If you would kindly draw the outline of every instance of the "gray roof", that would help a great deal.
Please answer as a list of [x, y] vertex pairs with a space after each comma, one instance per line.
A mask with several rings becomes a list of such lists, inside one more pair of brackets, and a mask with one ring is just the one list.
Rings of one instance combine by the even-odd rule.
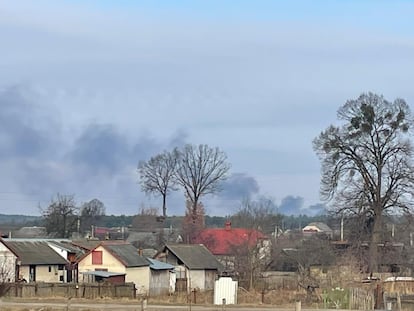
[[97, 247], [101, 242], [100, 240], [73, 240], [71, 243], [75, 246], [79, 247], [86, 250], [91, 250]]
[[70, 253], [74, 253], [79, 254], [77, 253], [82, 253], [82, 249], [81, 248], [74, 245], [69, 242], [61, 241], [57, 241], [51, 240], [49, 243], [50, 245], [58, 247], [65, 250]]
[[174, 266], [170, 264], [159, 261], [154, 259], [148, 258], [147, 259], [150, 263], [150, 269], [157, 270], [170, 270], [174, 269]]
[[177, 244], [175, 245], [166, 245], [165, 247], [177, 257], [187, 268], [192, 269], [204, 269], [221, 270], [223, 267], [212, 253], [202, 244]]
[[332, 229], [326, 224], [322, 222], [312, 222], [307, 225], [308, 226], [315, 226], [317, 227], [323, 232], [331, 233], [332, 231]]
[[102, 246], [123, 263], [127, 267], [134, 267], [149, 266], [150, 263], [143, 257], [139, 256], [138, 251], [134, 246], [128, 243], [119, 243], [109, 244], [103, 243]]
[[49, 246], [47, 241], [43, 241], [35, 240], [32, 241], [28, 240], [12, 240], [8, 240], [3, 242], [8, 247], [18, 256], [20, 261], [22, 265], [47, 265], [64, 264], [68, 263], [67, 261], [50, 247]]

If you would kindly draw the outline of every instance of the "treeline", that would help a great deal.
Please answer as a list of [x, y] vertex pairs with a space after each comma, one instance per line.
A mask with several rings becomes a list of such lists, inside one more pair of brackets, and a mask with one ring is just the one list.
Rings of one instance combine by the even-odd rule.
[[[181, 228], [184, 216], [170, 216], [165, 218], [163, 222], [159, 222], [155, 216], [138, 214], [139, 215], [103, 215], [92, 225], [103, 227], [126, 227], [139, 229], [145, 220], [147, 226], [151, 224], [147, 222], [150, 217], [154, 226], [155, 223], [157, 227], [164, 227]], [[335, 227], [338, 221], [325, 215], [317, 216], [310, 216], [306, 215], [292, 216], [278, 215], [279, 219], [277, 223], [275, 223], [273, 227], [277, 227], [282, 230], [293, 230], [302, 228], [309, 223], [314, 222], [324, 222], [333, 227]], [[17, 226], [21, 227], [26, 226], [44, 226], [44, 219], [40, 216], [14, 215], [8, 215], [0, 214], [0, 225]], [[205, 215], [205, 226], [209, 228], [223, 228], [227, 220], [232, 220], [232, 216], [213, 216]], [[235, 227], [242, 226], [235, 223], [233, 223]], [[151, 229], [149, 228], [141, 228], [144, 229]]]

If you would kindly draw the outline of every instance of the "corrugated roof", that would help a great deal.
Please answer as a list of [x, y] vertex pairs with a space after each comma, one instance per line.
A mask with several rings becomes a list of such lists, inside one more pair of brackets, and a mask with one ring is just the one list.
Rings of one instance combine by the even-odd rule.
[[126, 275], [125, 273], [112, 272], [106, 271], [87, 271], [83, 272], [78, 272], [85, 275], [92, 275], [106, 278], [115, 276], [119, 276]]
[[177, 244], [175, 245], [166, 245], [165, 247], [184, 263], [189, 269], [205, 269], [220, 270], [223, 268], [216, 258], [204, 245], [200, 244]]
[[170, 270], [174, 269], [174, 266], [170, 264], [159, 261], [154, 259], [149, 258], [145, 258], [150, 262], [150, 269], [157, 270]]
[[101, 242], [102, 241], [96, 240], [75, 240], [71, 242], [74, 245], [82, 248], [86, 250], [91, 250], [97, 247]]
[[197, 243], [203, 244], [215, 255], [230, 255], [235, 253], [235, 249], [242, 246], [244, 247], [247, 246], [251, 247], [257, 245], [258, 241], [267, 238], [262, 232], [252, 229], [236, 228], [227, 227], [229, 228], [210, 228], [202, 230], [196, 239]]
[[49, 244], [52, 244], [50, 245], [55, 246], [65, 250], [71, 253], [77, 253], [75, 254], [82, 253], [82, 249], [81, 248], [71, 244], [72, 243], [61, 241], [50, 241]]
[[143, 257], [139, 256], [138, 251], [132, 244], [126, 243], [121, 244], [115, 243], [117, 244], [103, 244], [101, 245], [117, 258], [123, 262], [126, 267], [132, 267], [149, 266], [150, 263]]
[[50, 247], [46, 241], [42, 241], [34, 240], [35, 241], [24, 240], [22, 241], [14, 240], [3, 241], [19, 258], [22, 265], [42, 265], [61, 264], [65, 264], [68, 262]]

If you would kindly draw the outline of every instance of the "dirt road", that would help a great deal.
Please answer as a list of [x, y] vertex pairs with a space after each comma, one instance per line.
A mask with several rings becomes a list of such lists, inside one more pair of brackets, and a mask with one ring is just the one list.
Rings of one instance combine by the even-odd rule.
[[[131, 311], [129, 310], [139, 311], [143, 310], [150, 311], [164, 311], [168, 310], [179, 311], [213, 311], [234, 310], [249, 311], [247, 310], [263, 311], [276, 310], [276, 306], [239, 306], [241, 305], [233, 306], [223, 306], [177, 305], [147, 305], [144, 310], [140, 302], [132, 303], [133, 302], [123, 303], [119, 303], [113, 302], [109, 303], [97, 302], [78, 302], [67, 300], [69, 301], [55, 302], [37, 302], [15, 301], [0, 301], [0, 310], [5, 311], [59, 311], [63, 310], [68, 311], [108, 310], [125, 311]], [[278, 311], [294, 311], [294, 306], [291, 308], [277, 308]]]

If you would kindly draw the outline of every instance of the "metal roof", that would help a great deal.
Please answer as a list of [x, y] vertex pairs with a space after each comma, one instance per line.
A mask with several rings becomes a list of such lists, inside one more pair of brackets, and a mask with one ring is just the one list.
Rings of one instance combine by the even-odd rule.
[[176, 245], [166, 245], [165, 247], [177, 257], [186, 266], [190, 269], [204, 269], [221, 270], [223, 267], [213, 254], [202, 244], [178, 244]]
[[112, 244], [107, 243], [100, 245], [109, 251], [113, 255], [118, 259], [127, 267], [134, 267], [149, 266], [150, 263], [143, 257], [138, 254], [138, 250], [132, 245], [128, 243], [124, 243], [120, 244], [121, 243]]
[[49, 246], [47, 241], [43, 241], [35, 240], [32, 241], [28, 240], [12, 240], [8, 240], [3, 243], [8, 247], [18, 256], [20, 261], [22, 265], [44, 265], [67, 264], [68, 262], [61, 256], [50, 247]]
[[125, 273], [112, 272], [106, 271], [87, 271], [83, 272], [78, 272], [85, 275], [92, 275], [101, 277], [106, 278], [116, 276], [122, 276], [127, 274]]
[[77, 253], [75, 254], [82, 253], [82, 249], [81, 248], [74, 245], [69, 242], [59, 241], [52, 241], [54, 240], [50, 241], [49, 240], [49, 244], [57, 247], [67, 251], [71, 253]]
[[154, 259], [149, 258], [145, 258], [150, 262], [150, 269], [157, 270], [170, 270], [174, 269], [174, 266], [170, 264], [159, 261]]

